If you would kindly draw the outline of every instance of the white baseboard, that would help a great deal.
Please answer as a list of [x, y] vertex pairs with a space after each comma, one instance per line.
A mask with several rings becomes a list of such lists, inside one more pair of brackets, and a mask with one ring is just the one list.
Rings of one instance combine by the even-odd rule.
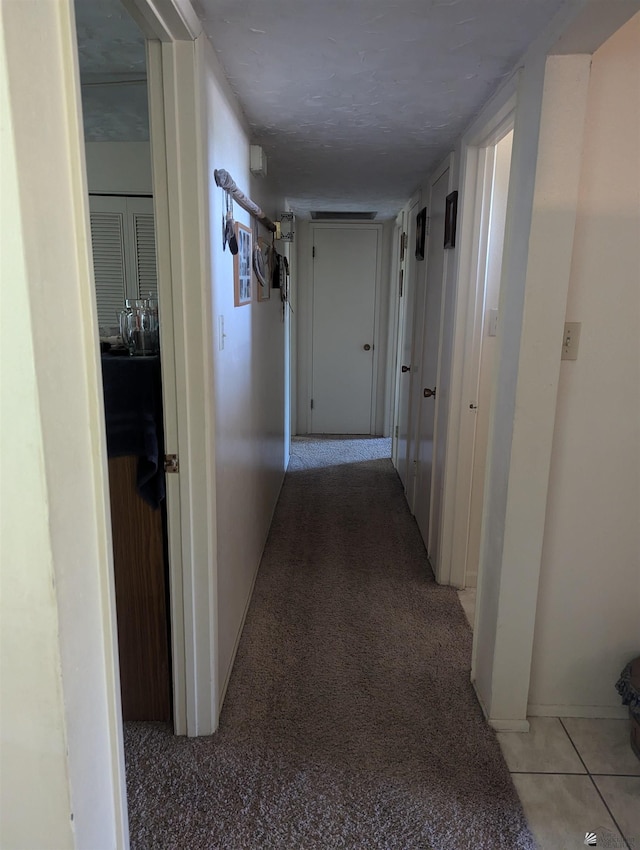
[[284, 471], [278, 492], [278, 495], [274, 503], [271, 516], [259, 558], [255, 568], [250, 588], [235, 641], [230, 662], [220, 694], [218, 709], [218, 720], [222, 709], [236, 657], [252, 598], [260, 566], [273, 520], [284, 482], [286, 471]]
[[537, 717], [567, 717], [605, 719], [624, 719], [628, 717], [628, 709], [624, 706], [594, 706], [572, 705], [543, 705], [529, 704], [527, 710], [528, 716]]
[[528, 720], [508, 719], [488, 719], [489, 725], [497, 732], [511, 732], [528, 733], [530, 730], [530, 725]]
[[218, 708], [218, 718], [220, 716], [231, 676], [244, 627], [254, 590], [262, 558], [262, 554], [254, 571], [249, 593], [247, 598], [240, 625], [236, 637], [228, 669], [226, 672], [224, 683], [220, 693], [220, 698]]

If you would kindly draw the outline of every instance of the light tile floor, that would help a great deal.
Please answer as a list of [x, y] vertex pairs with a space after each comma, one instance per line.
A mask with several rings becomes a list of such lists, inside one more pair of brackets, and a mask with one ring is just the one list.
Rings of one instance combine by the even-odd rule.
[[629, 744], [629, 727], [626, 719], [530, 718], [531, 729], [529, 733], [497, 733], [498, 739], [530, 825], [541, 850], [576, 850], [585, 846], [587, 833], [596, 833], [598, 847], [640, 849], [640, 762], [631, 751]]
[[[496, 733], [530, 826], [541, 850], [572, 850], [587, 847], [586, 833], [595, 833], [598, 847], [640, 849], [640, 763], [629, 746], [629, 727], [628, 720], [543, 717], [532, 717], [528, 733]], [[476, 599], [476, 588], [458, 591], [459, 600], [473, 630]]]

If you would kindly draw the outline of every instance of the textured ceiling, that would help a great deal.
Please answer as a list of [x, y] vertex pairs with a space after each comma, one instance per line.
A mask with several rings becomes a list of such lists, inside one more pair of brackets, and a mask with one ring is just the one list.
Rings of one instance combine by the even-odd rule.
[[265, 148], [269, 170], [298, 213], [316, 208], [347, 209], [378, 209], [383, 217], [395, 214], [423, 178], [452, 147], [455, 140], [558, 8], [563, 0], [268, 0], [197, 0], [194, 4], [249, 122], [254, 140]]
[[[247, 117], [254, 142], [264, 146], [269, 173], [299, 215], [313, 209], [378, 210], [380, 218], [393, 216], [423, 179], [452, 148], [458, 136], [565, 0], [192, 0]], [[100, 82], [104, 77], [145, 73], [142, 36], [118, 0], [75, 0], [82, 82]], [[149, 135], [143, 86], [90, 86], [83, 86], [87, 139], [140, 139]]]
[[145, 49], [144, 37], [119, 0], [76, 0], [75, 5], [79, 61], [82, 86], [83, 119], [86, 141], [141, 141], [149, 139], [149, 128]]

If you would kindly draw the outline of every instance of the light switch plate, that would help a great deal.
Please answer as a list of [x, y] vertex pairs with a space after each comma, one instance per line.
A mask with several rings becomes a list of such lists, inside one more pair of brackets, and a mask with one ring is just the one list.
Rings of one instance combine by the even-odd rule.
[[564, 326], [564, 333], [561, 360], [577, 360], [581, 326], [581, 322], [566, 322]]
[[491, 308], [489, 311], [488, 336], [493, 337], [497, 336], [498, 316], [498, 308]]

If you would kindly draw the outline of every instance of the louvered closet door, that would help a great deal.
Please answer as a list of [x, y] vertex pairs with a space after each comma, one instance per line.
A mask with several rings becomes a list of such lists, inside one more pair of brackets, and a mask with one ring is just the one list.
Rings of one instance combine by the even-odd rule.
[[90, 200], [90, 211], [94, 266], [99, 326], [113, 326], [117, 324], [117, 313], [124, 308], [125, 299], [157, 297], [157, 279], [155, 233], [152, 198], [138, 198], [123, 196], [101, 196], [91, 195]]
[[131, 250], [130, 261], [130, 273], [132, 278], [136, 283], [137, 293], [135, 297], [146, 298], [150, 297], [157, 298], [157, 281], [155, 227], [153, 212], [153, 198], [127, 198], [127, 212]]
[[127, 278], [125, 252], [125, 235], [127, 228], [126, 213], [120, 199], [94, 197], [90, 198], [90, 218], [95, 282], [98, 312], [98, 322], [100, 326], [117, 326], [117, 312], [123, 308], [125, 299], [129, 297], [127, 293]]

